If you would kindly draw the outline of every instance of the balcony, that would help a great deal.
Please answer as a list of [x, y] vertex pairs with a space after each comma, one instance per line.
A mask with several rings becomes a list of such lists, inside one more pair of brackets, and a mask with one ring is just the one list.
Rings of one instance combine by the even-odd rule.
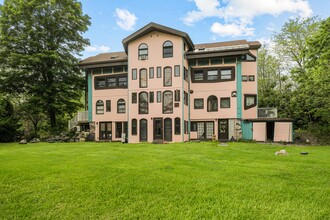
[[85, 124], [88, 123], [88, 111], [81, 111], [77, 113], [72, 119], [68, 121], [68, 129], [70, 130], [76, 126], [81, 124]]

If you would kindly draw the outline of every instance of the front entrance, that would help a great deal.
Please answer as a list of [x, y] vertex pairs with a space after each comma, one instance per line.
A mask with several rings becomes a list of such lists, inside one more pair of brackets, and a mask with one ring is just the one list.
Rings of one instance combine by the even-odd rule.
[[107, 140], [111, 141], [112, 139], [112, 123], [110, 122], [100, 122], [99, 125], [99, 140]]
[[274, 140], [274, 131], [275, 123], [273, 122], [266, 122], [267, 136], [267, 141], [269, 141], [273, 142]]
[[161, 118], [154, 118], [154, 124], [153, 122], [154, 130], [154, 140], [163, 140], [163, 119]]
[[228, 135], [229, 131], [228, 126], [228, 119], [219, 119], [218, 124], [218, 134], [219, 138], [217, 139], [222, 140], [228, 140]]

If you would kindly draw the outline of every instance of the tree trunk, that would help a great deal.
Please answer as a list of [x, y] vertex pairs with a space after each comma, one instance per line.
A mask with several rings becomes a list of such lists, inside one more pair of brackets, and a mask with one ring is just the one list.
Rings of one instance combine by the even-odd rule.
[[50, 123], [51, 128], [54, 129], [56, 128], [56, 114], [54, 109], [52, 108], [51, 107], [48, 111], [48, 112]]

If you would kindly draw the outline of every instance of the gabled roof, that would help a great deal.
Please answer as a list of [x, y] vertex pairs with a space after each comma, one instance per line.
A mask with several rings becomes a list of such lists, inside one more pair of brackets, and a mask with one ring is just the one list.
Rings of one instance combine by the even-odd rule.
[[189, 48], [189, 50], [193, 50], [194, 49], [194, 45], [191, 39], [187, 33], [174, 29], [161, 25], [152, 22], [147, 25], [143, 27], [137, 31], [130, 35], [124, 39], [122, 41], [125, 51], [127, 54], [128, 47], [128, 43], [141, 37], [153, 31], [157, 31], [174, 35], [179, 36], [183, 38], [187, 44]]
[[79, 66], [84, 66], [96, 64], [109, 63], [127, 62], [128, 58], [127, 59], [127, 54], [124, 52], [112, 52], [110, 53], [102, 53], [95, 56], [89, 57], [83, 60], [79, 63]]

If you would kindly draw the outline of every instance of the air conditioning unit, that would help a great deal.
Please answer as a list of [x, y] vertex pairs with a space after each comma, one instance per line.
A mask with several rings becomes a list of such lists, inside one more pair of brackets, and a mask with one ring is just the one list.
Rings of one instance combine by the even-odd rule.
[[138, 58], [140, 58], [140, 60], [145, 60], [149, 57], [146, 55], [142, 55]]
[[277, 109], [275, 108], [259, 108], [258, 111], [258, 118], [277, 118]]

